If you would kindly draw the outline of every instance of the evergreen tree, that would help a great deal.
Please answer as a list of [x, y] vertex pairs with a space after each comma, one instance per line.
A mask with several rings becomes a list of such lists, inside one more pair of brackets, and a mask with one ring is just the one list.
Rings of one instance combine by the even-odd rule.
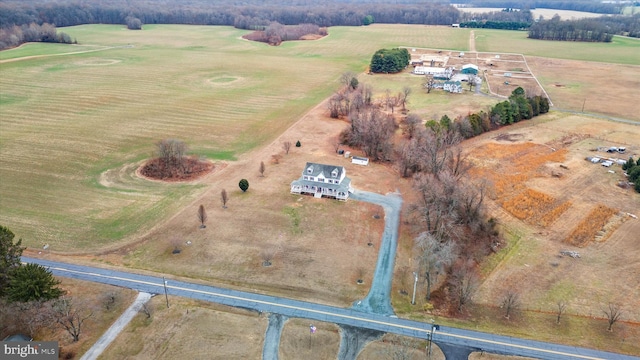
[[370, 65], [371, 72], [376, 73], [396, 73], [401, 71], [409, 64], [410, 56], [407, 49], [393, 48], [395, 49], [379, 49], [373, 56]]
[[239, 183], [239, 188], [244, 192], [246, 192], [247, 191], [249, 187], [249, 183], [248, 180], [244, 179], [241, 179]]
[[63, 291], [57, 286], [60, 282], [54, 278], [51, 272], [42, 265], [29, 263], [13, 269], [10, 274], [10, 281], [7, 290], [7, 294], [10, 301], [19, 302], [25, 302], [41, 300], [48, 300], [57, 298], [63, 294]]
[[440, 122], [441, 127], [447, 130], [449, 130], [451, 129], [452, 121], [446, 114], [441, 117]]
[[15, 244], [13, 241], [15, 234], [6, 227], [0, 225], [0, 296], [4, 296], [5, 292], [10, 280], [10, 272], [21, 265], [21, 260], [20, 260], [24, 247], [21, 247], [22, 239], [19, 239]]
[[[636, 162], [633, 159], [633, 157], [630, 157], [626, 163], [622, 165], [622, 169], [626, 171], [636, 166]], [[640, 158], [639, 159], [640, 161]]]

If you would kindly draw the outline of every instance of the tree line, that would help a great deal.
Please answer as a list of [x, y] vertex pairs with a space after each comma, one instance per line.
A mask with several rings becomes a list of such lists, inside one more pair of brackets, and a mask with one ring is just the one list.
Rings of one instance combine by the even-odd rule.
[[524, 1], [520, 0], [457, 0], [456, 3], [460, 4], [464, 4], [469, 7], [496, 8], [514, 8], [518, 9], [529, 8], [529, 9], [542, 8], [564, 10], [582, 11], [605, 14], [620, 14], [622, 9], [620, 4], [606, 3], [594, 0], [528, 0]]
[[380, 23], [393, 23], [447, 25], [458, 22], [460, 12], [452, 6], [431, 2], [409, 1], [391, 4], [383, 2], [361, 2], [336, 0], [319, 3], [310, 1], [284, 1], [274, 2], [244, 1], [242, 6], [231, 0], [223, 0], [214, 2], [203, 0], [195, 0], [187, 2], [178, 2], [165, 0], [132, 2], [125, 0], [114, 0], [107, 2], [96, 0], [79, 1], [75, 0], [63, 0], [54, 2], [6, 0], [0, 3], [0, 26], [5, 27], [34, 23], [38, 24], [49, 23], [60, 27], [84, 24], [126, 24], [126, 17], [138, 18], [142, 24], [160, 24], [223, 25], [252, 30], [260, 29], [275, 21], [285, 25], [294, 25], [308, 23], [322, 27], [333, 26], [359, 26], [373, 21]]
[[460, 27], [471, 28], [487, 28], [492, 29], [519, 30], [526, 29], [533, 23], [533, 15], [529, 9], [515, 10], [507, 8], [500, 11], [494, 11], [482, 13], [469, 13], [463, 12], [461, 15]]
[[626, 163], [622, 167], [628, 177], [629, 182], [634, 184], [634, 187], [637, 192], [640, 192], [640, 157], [634, 161], [633, 157], [630, 157]]
[[268, 43], [272, 45], [279, 45], [282, 41], [299, 40], [308, 35], [318, 35], [323, 36], [327, 35], [327, 28], [321, 28], [314, 24], [284, 25], [277, 22], [272, 22], [263, 29], [265, 30], [259, 30], [247, 35], [243, 36], [243, 38], [254, 41], [258, 41]]
[[529, 29], [528, 37], [532, 39], [571, 41], [596, 42], [611, 42], [613, 35], [613, 31], [600, 21], [595, 19], [561, 20], [557, 14], [551, 20], [543, 20], [533, 23]]
[[19, 26], [15, 25], [7, 28], [0, 28], [0, 50], [18, 46], [23, 43], [32, 42], [67, 43], [65, 44], [77, 43], [76, 41], [71, 39], [69, 35], [63, 32], [57, 32], [55, 25], [47, 23], [40, 25], [33, 23], [32, 24]]

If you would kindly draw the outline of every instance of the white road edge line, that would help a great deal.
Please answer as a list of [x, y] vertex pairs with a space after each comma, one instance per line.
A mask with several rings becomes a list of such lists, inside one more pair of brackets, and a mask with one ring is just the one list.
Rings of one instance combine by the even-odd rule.
[[[299, 310], [304, 310], [313, 313], [372, 323], [396, 328], [400, 328], [422, 332], [426, 334], [430, 333], [430, 330], [403, 325], [390, 323], [348, 315], [336, 314], [324, 311], [311, 309], [289, 305], [279, 304], [266, 301], [247, 298], [194, 289], [190, 289], [176, 286], [167, 285], [168, 288], [190, 292], [212, 295], [232, 299], [247, 301], [284, 308]], [[464, 339], [516, 348], [572, 357], [590, 360], [606, 360], [606, 359], [576, 354], [567, 353], [559, 351], [538, 348], [522, 345], [513, 344], [461, 335], [453, 334], [442, 332], [438, 332], [439, 335]], [[161, 287], [164, 285], [145, 281], [130, 279], [93, 273], [84, 272], [57, 267], [50, 267], [53, 269], [74, 273], [87, 274], [99, 277], [114, 279], [129, 282], [137, 283]]]

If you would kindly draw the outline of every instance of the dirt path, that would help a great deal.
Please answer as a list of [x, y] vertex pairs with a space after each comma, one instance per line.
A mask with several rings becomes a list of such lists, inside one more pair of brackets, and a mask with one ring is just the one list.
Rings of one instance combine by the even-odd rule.
[[475, 38], [475, 34], [473, 30], [470, 31], [469, 44], [469, 52], [476, 52]]
[[133, 318], [138, 312], [144, 303], [145, 303], [151, 298], [151, 294], [142, 292], [138, 294], [136, 299], [115, 322], [98, 340], [81, 358], [80, 360], [90, 360], [97, 359], [102, 353], [120, 333], [124, 328]]
[[97, 49], [87, 50], [75, 52], [70, 52], [55, 54], [39, 55], [27, 56], [23, 57], [0, 60], [0, 64], [19, 61], [33, 59], [59, 56], [72, 55], [86, 53], [95, 52], [113, 49], [122, 48], [130, 48], [134, 45], [124, 45], [122, 46], [102, 47]]

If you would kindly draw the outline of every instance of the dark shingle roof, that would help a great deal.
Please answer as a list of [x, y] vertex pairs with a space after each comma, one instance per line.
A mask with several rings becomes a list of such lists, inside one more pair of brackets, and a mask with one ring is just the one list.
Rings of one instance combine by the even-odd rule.
[[[337, 169], [337, 174], [336, 178], [340, 179], [345, 169], [342, 166], [330, 165], [307, 162], [303, 171], [303, 175], [318, 177], [322, 173], [325, 178], [329, 179], [333, 178], [332, 172]], [[307, 172], [310, 167], [312, 167], [312, 173]]]

